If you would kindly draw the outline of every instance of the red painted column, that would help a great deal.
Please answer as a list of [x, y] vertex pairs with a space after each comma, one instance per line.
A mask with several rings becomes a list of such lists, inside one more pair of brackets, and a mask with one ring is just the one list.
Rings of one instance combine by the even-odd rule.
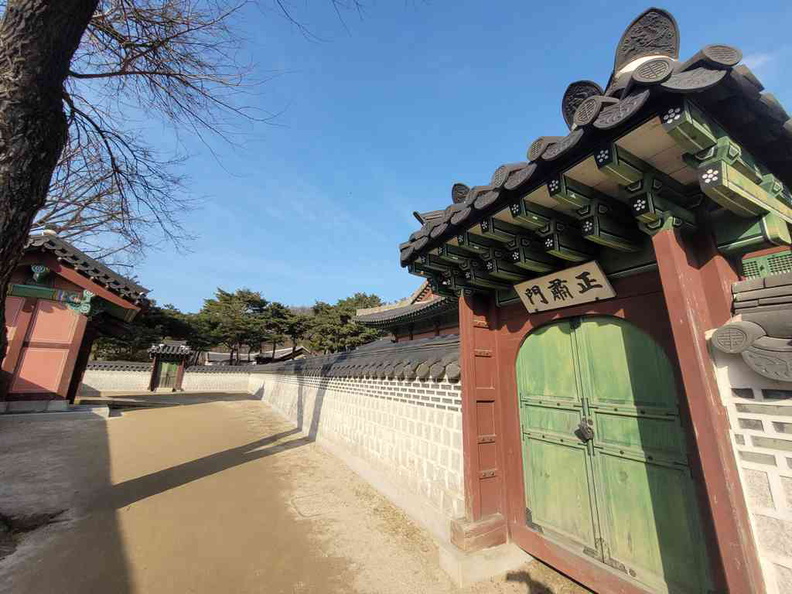
[[176, 381], [174, 391], [182, 391], [183, 389], [182, 385], [185, 371], [186, 364], [186, 360], [182, 358], [179, 362], [178, 366], [177, 373]]
[[715, 577], [717, 586], [735, 594], [763, 592], [761, 572], [750, 528], [749, 518], [730, 440], [727, 413], [721, 402], [704, 333], [722, 323], [728, 315], [728, 295], [724, 295], [734, 274], [723, 257], [700, 244], [695, 252], [692, 245], [675, 230], [663, 230], [652, 238], [679, 362], [682, 382], [686, 396], [700, 460], [704, 488], [714, 531], [714, 543], [722, 575]]
[[506, 542], [507, 530], [503, 510], [503, 469], [501, 465], [502, 436], [498, 432], [500, 414], [497, 379], [495, 316], [494, 307], [491, 300], [482, 296], [460, 296], [459, 303], [460, 347], [460, 360], [462, 368], [462, 402], [464, 475], [466, 510], [466, 522], [452, 522], [452, 540], [461, 550], [472, 551]]

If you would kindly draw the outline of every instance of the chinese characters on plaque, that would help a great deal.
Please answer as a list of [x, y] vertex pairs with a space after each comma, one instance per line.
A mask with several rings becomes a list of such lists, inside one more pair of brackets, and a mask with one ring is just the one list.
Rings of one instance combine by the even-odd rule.
[[532, 279], [515, 285], [515, 289], [528, 311], [532, 313], [576, 305], [615, 297], [615, 292], [600, 267], [594, 260], [582, 265], [560, 271], [556, 273]]

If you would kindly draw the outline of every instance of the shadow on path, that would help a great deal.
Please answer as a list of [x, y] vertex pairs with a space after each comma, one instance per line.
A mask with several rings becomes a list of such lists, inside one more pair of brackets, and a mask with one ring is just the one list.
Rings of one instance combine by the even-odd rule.
[[309, 444], [316, 440], [326, 389], [326, 382], [322, 381], [317, 392], [307, 435], [279, 443], [280, 441], [303, 432], [305, 408], [305, 397], [303, 385], [299, 386], [297, 409], [297, 428], [267, 436], [244, 445], [226, 450], [117, 484], [111, 487], [109, 495], [105, 492], [98, 497], [97, 507], [110, 507], [118, 509], [147, 498], [237, 466]]

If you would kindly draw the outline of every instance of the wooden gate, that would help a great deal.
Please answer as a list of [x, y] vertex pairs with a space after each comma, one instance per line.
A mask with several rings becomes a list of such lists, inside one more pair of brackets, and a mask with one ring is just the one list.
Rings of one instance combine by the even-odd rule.
[[526, 499], [526, 524], [555, 542], [626, 574], [652, 591], [698, 593], [710, 591], [708, 567], [692, 481], [685, 437], [680, 423], [676, 384], [669, 360], [653, 339], [626, 321], [611, 317], [572, 318], [542, 327], [528, 337], [518, 353], [517, 368]]
[[176, 387], [178, 368], [178, 362], [161, 361], [159, 364], [159, 375], [157, 383], [157, 388], [170, 388], [172, 389]]
[[23, 298], [11, 296], [6, 299], [6, 321], [8, 329], [8, 353], [3, 362], [3, 370], [9, 373], [11, 377], [8, 392], [10, 400], [21, 400], [66, 398], [76, 359], [81, 345], [87, 319], [61, 303], [42, 299]]

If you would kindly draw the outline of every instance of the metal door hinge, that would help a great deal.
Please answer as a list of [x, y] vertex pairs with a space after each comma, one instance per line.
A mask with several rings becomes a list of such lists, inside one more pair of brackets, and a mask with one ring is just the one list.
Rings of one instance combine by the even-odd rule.
[[530, 508], [526, 508], [525, 513], [526, 525], [531, 529], [540, 533], [544, 533], [542, 527], [538, 525], [533, 522], [532, 513]]
[[598, 560], [601, 560], [601, 554], [595, 549], [593, 549], [589, 547], [584, 547], [582, 552], [588, 556], [589, 556]]

